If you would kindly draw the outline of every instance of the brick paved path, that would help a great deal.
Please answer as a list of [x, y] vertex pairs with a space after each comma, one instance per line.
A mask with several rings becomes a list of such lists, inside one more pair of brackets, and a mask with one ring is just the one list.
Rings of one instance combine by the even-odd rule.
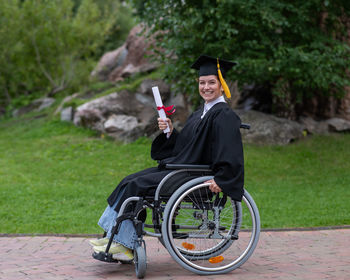
[[[148, 265], [146, 279], [199, 279], [203, 280], [210, 279], [242, 279], [246, 280], [255, 279], [350, 279], [350, 229], [340, 229], [338, 230], [304, 231], [262, 232], [259, 244], [252, 257], [240, 268], [228, 274], [212, 276], [198, 276], [182, 268], [174, 261], [163, 247], [153, 238], [146, 238], [147, 248]], [[105, 263], [94, 260], [91, 256], [91, 249], [87, 238], [69, 237], [49, 237], [37, 236], [35, 237], [0, 237], [0, 279], [13, 280], [31, 279], [35, 280], [68, 279], [80, 280], [99, 279], [136, 279], [133, 265], [125, 265]]]

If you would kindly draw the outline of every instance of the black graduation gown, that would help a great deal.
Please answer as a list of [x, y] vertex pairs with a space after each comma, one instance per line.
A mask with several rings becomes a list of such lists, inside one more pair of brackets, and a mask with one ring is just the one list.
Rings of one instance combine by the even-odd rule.
[[153, 141], [151, 151], [151, 157], [155, 160], [159, 160], [159, 166], [147, 169], [128, 176], [123, 179], [109, 197], [108, 202], [111, 207], [114, 203], [120, 190], [126, 188], [115, 209], [118, 211], [123, 201], [129, 197], [145, 195], [149, 189], [156, 188], [159, 183], [171, 170], [165, 170], [165, 164], [169, 163], [196, 164], [206, 164], [210, 165], [214, 173], [214, 179], [218, 186], [228, 195], [235, 200], [241, 201], [243, 195], [244, 173], [244, 166], [243, 151], [240, 130], [241, 121], [238, 117], [227, 104], [222, 102], [215, 105], [207, 112], [203, 119], [201, 119], [202, 110], [198, 110], [191, 115], [180, 133], [174, 130], [168, 140], [163, 132]]

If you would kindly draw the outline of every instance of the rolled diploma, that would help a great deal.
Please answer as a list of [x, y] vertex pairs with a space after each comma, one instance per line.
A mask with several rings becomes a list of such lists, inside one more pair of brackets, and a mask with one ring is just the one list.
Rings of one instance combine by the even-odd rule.
[[[155, 102], [157, 107], [162, 107], [163, 105], [161, 97], [159, 91], [158, 87], [156, 86], [157, 87], [152, 87], [153, 94]], [[165, 109], [160, 109], [159, 111], [158, 109], [158, 114], [161, 119], [165, 120], [166, 118], [166, 114], [164, 110]], [[166, 133], [170, 132], [169, 126], [167, 124], [167, 128], [162, 132]]]

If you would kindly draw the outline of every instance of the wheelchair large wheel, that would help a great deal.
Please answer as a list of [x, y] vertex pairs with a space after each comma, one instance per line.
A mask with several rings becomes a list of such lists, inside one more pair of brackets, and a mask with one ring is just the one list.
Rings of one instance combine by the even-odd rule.
[[246, 190], [241, 203], [237, 202], [222, 194], [215, 194], [210, 191], [207, 184], [204, 183], [209, 177], [202, 177], [190, 181], [178, 189], [172, 196], [168, 202], [164, 212], [164, 218], [162, 226], [162, 233], [165, 246], [171, 255], [182, 267], [196, 273], [204, 275], [226, 273], [235, 269], [242, 265], [252, 254], [258, 242], [260, 231], [260, 220], [258, 210], [252, 198]]

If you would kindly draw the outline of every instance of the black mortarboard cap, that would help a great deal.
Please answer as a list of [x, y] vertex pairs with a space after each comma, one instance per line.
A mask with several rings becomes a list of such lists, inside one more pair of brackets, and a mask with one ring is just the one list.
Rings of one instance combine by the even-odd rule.
[[223, 76], [225, 76], [226, 72], [230, 70], [233, 66], [237, 64], [236, 62], [226, 61], [228, 60], [219, 59], [209, 56], [205, 55], [202, 55], [192, 64], [191, 68], [198, 70], [199, 77], [201, 76], [214, 75], [218, 76], [218, 72], [217, 61], [219, 61], [220, 68]]

